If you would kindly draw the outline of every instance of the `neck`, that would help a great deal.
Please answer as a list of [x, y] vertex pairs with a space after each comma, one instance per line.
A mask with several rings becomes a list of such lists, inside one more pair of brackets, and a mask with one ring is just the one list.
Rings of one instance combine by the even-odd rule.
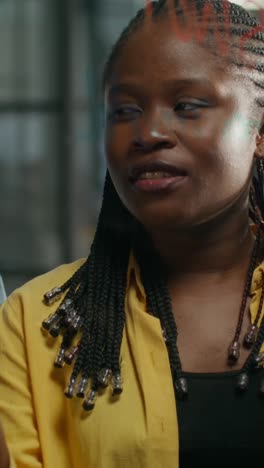
[[248, 216], [247, 212], [235, 218], [231, 217], [225, 221], [217, 219], [192, 228], [187, 228], [164, 231], [159, 230], [151, 235], [155, 249], [157, 250], [162, 261], [170, 277], [179, 276], [202, 275], [232, 271], [242, 268], [243, 269], [248, 262], [251, 255], [254, 242], [254, 236], [249, 225]]

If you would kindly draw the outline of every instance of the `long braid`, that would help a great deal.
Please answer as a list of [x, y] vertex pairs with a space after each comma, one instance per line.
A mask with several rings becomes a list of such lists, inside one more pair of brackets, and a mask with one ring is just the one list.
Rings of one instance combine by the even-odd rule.
[[[109, 176], [107, 176], [104, 192], [102, 207], [94, 240], [88, 260], [63, 286], [54, 289], [54, 294], [48, 293], [44, 301], [52, 303], [68, 286], [68, 291], [57, 311], [53, 314], [57, 320], [56, 314], [63, 308], [63, 315], [59, 316], [60, 322], [56, 321], [57, 331], [66, 334], [65, 320], [69, 320], [69, 314], [79, 314], [81, 327], [77, 330], [80, 337], [78, 351], [70, 380], [65, 392], [66, 396], [71, 397], [75, 394], [82, 397], [90, 379], [97, 380], [101, 368], [107, 363], [111, 372], [111, 367], [119, 358], [120, 346], [124, 324], [124, 319], [118, 322], [118, 335], [116, 340], [114, 309], [114, 305], [120, 304], [119, 313], [125, 302], [120, 300], [121, 296], [125, 294], [126, 282], [124, 271], [127, 270], [130, 247], [129, 242], [130, 235], [128, 222], [128, 231], [125, 236], [120, 229], [120, 221], [125, 219], [125, 215], [131, 217], [120, 203]], [[51, 332], [54, 325], [50, 318], [42, 323]], [[115, 252], [119, 252], [118, 256], [119, 260], [115, 262], [115, 269], [112, 268]], [[63, 339], [61, 348], [71, 344], [69, 340]], [[81, 376], [79, 388], [76, 393], [76, 383], [79, 376]], [[123, 247], [120, 250], [120, 241], [124, 236]], [[108, 319], [113, 328], [108, 331]], [[115, 360], [112, 359], [113, 348], [115, 352]], [[108, 300], [110, 300], [111, 306], [108, 310]], [[72, 302], [67, 304], [67, 300]]]
[[[112, 362], [112, 352], [114, 344], [115, 332], [116, 310], [116, 294], [115, 294], [117, 287], [118, 283], [117, 279], [117, 275], [111, 274], [111, 285], [110, 292], [108, 300], [108, 310], [107, 327], [107, 331], [105, 349], [105, 368], [110, 370]], [[114, 257], [113, 259], [111, 267], [115, 272], [117, 267], [116, 262]]]
[[143, 245], [138, 245], [135, 250], [136, 257], [138, 262], [141, 266], [141, 274], [146, 293], [148, 310], [151, 314], [160, 319], [165, 341], [167, 345], [170, 360], [170, 364], [176, 392], [182, 397], [185, 397], [187, 393], [187, 385], [186, 380], [182, 378], [182, 367], [177, 346], [177, 327], [173, 315], [171, 301], [165, 278], [166, 278], [160, 261], [155, 253], [150, 247], [145, 244], [145, 249]]
[[[83, 405], [85, 409], [93, 408], [98, 385], [106, 386], [112, 371], [113, 375], [113, 393], [119, 393], [122, 389], [120, 370], [120, 349], [125, 321], [125, 309], [126, 275], [130, 250], [133, 248], [142, 274], [142, 280], [147, 296], [148, 310], [160, 319], [167, 345], [169, 358], [176, 391], [185, 395], [185, 383], [181, 381], [181, 363], [177, 347], [177, 329], [173, 316], [170, 297], [165, 276], [155, 252], [152, 252], [152, 262], [148, 264], [147, 255], [134, 244], [134, 228], [138, 229], [137, 222], [124, 206], [118, 196], [107, 171], [102, 206], [95, 236], [88, 259], [82, 267], [64, 284], [45, 295], [45, 301], [48, 305], [66, 293], [57, 311], [43, 322], [43, 327], [51, 331], [56, 327], [56, 334], [60, 331], [63, 335], [61, 349], [56, 363], [61, 364], [69, 349], [75, 349], [69, 355], [76, 358], [66, 395], [70, 397], [76, 393], [76, 380], [81, 375], [81, 381], [77, 395], [84, 397], [89, 379], [91, 390]], [[176, 17], [182, 20], [188, 19], [189, 12], [195, 12], [201, 20], [205, 6], [210, 4], [216, 12], [215, 21], [206, 24], [200, 23], [200, 27], [210, 30], [218, 28], [231, 44], [234, 51], [243, 44], [243, 52], [238, 59], [235, 53], [230, 59], [255, 86], [256, 96], [255, 100], [260, 107], [264, 107], [264, 34], [260, 24], [241, 7], [229, 2], [217, 0], [171, 0], [160, 0], [151, 3], [150, 7], [141, 9], [126, 27], [113, 48], [104, 69], [103, 82], [104, 87], [112, 75], [116, 60], [132, 35], [143, 25], [145, 19], [160, 20], [168, 14], [172, 5]], [[264, 179], [263, 162], [257, 161], [253, 182], [258, 210], [263, 218], [264, 210], [264, 200], [263, 187]], [[256, 353], [263, 338], [263, 326], [252, 350]], [[147, 238], [145, 231], [140, 229], [139, 244], [143, 246]], [[249, 215], [253, 220], [258, 218], [251, 205]], [[77, 336], [79, 340], [78, 346], [72, 345]], [[246, 368], [250, 367], [253, 358], [249, 359]]]
[[125, 304], [126, 282], [126, 273], [127, 269], [121, 263], [119, 259], [119, 266], [116, 273], [117, 277], [117, 293], [116, 300], [117, 298], [116, 311], [116, 320], [115, 324], [113, 345], [112, 352], [112, 369], [114, 376], [115, 382], [113, 392], [117, 394], [122, 391], [122, 385], [120, 371], [120, 349], [122, 340], [123, 332], [125, 321]]

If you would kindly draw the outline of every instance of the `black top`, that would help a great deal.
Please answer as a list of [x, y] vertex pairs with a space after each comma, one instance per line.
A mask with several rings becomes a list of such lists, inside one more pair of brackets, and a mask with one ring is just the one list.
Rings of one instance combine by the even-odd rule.
[[218, 373], [193, 373], [185, 372], [183, 376], [187, 378], [189, 393], [188, 399], [184, 401], [177, 400], [177, 413], [179, 425], [180, 455], [180, 468], [191, 468], [210, 467], [233, 468], [237, 466], [241, 468], [259, 468], [264, 467], [264, 398], [259, 395], [260, 378], [264, 378], [264, 369], [256, 369], [251, 371], [248, 389], [242, 394], [235, 389], [237, 377], [240, 371], [234, 371]]

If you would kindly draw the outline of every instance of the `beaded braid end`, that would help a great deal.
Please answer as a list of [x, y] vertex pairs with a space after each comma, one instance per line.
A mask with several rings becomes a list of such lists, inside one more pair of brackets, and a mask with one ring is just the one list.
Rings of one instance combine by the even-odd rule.
[[[61, 368], [66, 364], [71, 366], [79, 354], [81, 338], [77, 344], [72, 343], [75, 337], [82, 332], [83, 322], [83, 318], [79, 315], [72, 299], [67, 299], [67, 295], [55, 312], [49, 315], [42, 323], [42, 328], [55, 338], [62, 334], [63, 339], [58, 353], [53, 364], [57, 368]], [[112, 396], [119, 395], [123, 392], [123, 384], [120, 372], [112, 373], [112, 370], [108, 368], [102, 368], [97, 374], [97, 376], [89, 390], [89, 378], [85, 377], [78, 379], [72, 373], [64, 393], [66, 397], [71, 399], [75, 396], [84, 399], [83, 406], [84, 410], [90, 411], [94, 408], [97, 397], [98, 389], [108, 387], [111, 381], [112, 389]], [[43, 300], [45, 305], [49, 306], [60, 299], [63, 293], [63, 288], [56, 287], [44, 294]]]
[[61, 287], [55, 287], [50, 291], [44, 294], [43, 300], [46, 305], [51, 305], [62, 297], [63, 291]]

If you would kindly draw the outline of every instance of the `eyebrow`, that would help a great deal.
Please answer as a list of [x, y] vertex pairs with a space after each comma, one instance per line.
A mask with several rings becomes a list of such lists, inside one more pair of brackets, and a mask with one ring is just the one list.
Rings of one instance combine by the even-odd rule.
[[[176, 80], [172, 79], [163, 81], [164, 86], [168, 89], [175, 89], [176, 86], [180, 88], [192, 85], [201, 86], [206, 86], [215, 87], [214, 83], [206, 78], [189, 78], [187, 79], [180, 79]], [[132, 83], [126, 82], [128, 83], [117, 83], [110, 87], [108, 94], [109, 98], [114, 98], [121, 94], [142, 94], [142, 87], [136, 83]]]

